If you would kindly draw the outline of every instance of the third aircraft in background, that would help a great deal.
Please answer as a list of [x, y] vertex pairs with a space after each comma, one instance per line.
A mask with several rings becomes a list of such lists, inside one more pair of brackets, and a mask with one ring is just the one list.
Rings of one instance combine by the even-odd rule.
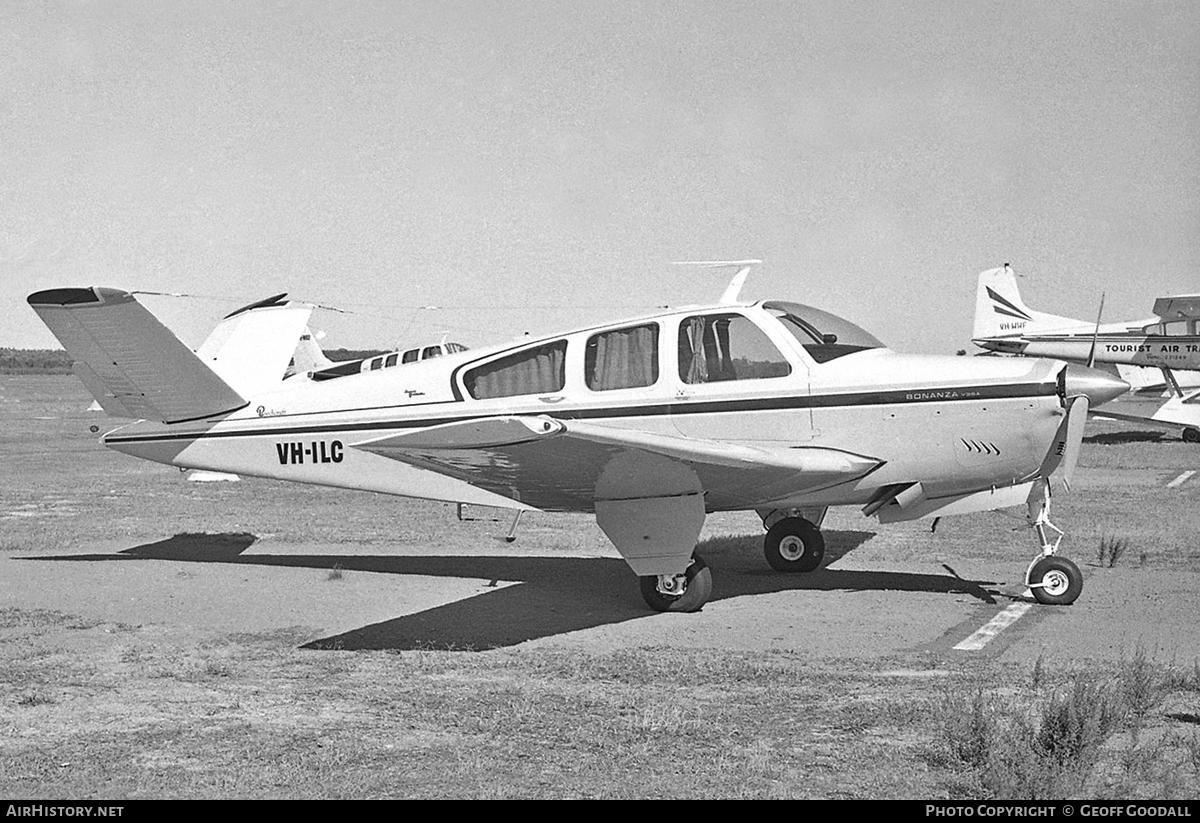
[[[1200, 442], [1200, 386], [1196, 385], [1197, 375], [1175, 375], [1177, 371], [1200, 373], [1200, 294], [1159, 297], [1154, 302], [1154, 318], [1106, 324], [1067, 318], [1030, 309], [1021, 298], [1012, 268], [1006, 265], [979, 274], [974, 321], [973, 343], [992, 352], [1030, 357], [1046, 357], [1087, 364], [1119, 375], [1135, 386], [1136, 392], [1092, 411], [1096, 414], [1180, 430], [1185, 442]], [[1152, 368], [1161, 372], [1161, 380], [1137, 379]]]

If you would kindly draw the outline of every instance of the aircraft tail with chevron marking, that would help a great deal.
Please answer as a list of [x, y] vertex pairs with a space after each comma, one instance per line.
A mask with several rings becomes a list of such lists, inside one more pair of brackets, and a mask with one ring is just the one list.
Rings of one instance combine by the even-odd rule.
[[972, 338], [977, 341], [983, 339], [1045, 333], [1076, 332], [1082, 329], [1090, 330], [1093, 324], [1084, 321], [1050, 314], [1030, 309], [1022, 300], [1012, 268], [1006, 264], [1002, 267], [984, 271], [978, 275], [977, 295]]

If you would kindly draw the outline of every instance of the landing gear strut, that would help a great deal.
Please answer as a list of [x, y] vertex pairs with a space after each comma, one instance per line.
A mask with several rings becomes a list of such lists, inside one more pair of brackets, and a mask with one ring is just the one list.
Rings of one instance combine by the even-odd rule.
[[[1040, 500], [1034, 493], [1029, 500], [1029, 518], [1041, 545], [1041, 553], [1029, 566], [1026, 576], [1026, 584], [1038, 602], [1050, 605], [1070, 605], [1078, 598], [1083, 586], [1083, 577], [1078, 567], [1072, 561], [1056, 554], [1064, 533], [1050, 522], [1049, 515], [1051, 494], [1048, 481], [1043, 480]], [[1048, 532], [1054, 532], [1055, 536], [1052, 543]]]
[[652, 609], [662, 612], [697, 612], [708, 602], [712, 592], [712, 575], [703, 558], [697, 554], [693, 554], [690, 564], [683, 573], [675, 575], [640, 576], [639, 582], [642, 595], [645, 601]]

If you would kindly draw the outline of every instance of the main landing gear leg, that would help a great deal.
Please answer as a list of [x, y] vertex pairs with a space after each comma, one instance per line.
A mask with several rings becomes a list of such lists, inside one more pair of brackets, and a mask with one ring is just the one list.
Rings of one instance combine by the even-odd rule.
[[646, 603], [653, 609], [660, 612], [695, 612], [700, 610], [712, 596], [712, 575], [703, 558], [694, 553], [687, 568], [682, 574], [641, 576], [639, 580], [641, 592]]
[[[1072, 561], [1055, 553], [1065, 533], [1049, 520], [1051, 495], [1049, 481], [1042, 480], [1040, 500], [1035, 491], [1029, 502], [1029, 518], [1041, 547], [1041, 554], [1031, 562], [1026, 575], [1026, 583], [1038, 602], [1051, 605], [1070, 605], [1077, 599], [1082, 590], [1083, 580], [1081, 572]], [[1056, 534], [1051, 543], [1050, 532]]]
[[800, 573], [814, 571], [820, 564], [825, 554], [825, 542], [819, 526], [827, 510], [823, 508], [811, 511], [798, 509], [776, 510], [763, 516], [764, 524], [768, 530], [763, 543], [765, 558], [774, 570], [786, 573]]

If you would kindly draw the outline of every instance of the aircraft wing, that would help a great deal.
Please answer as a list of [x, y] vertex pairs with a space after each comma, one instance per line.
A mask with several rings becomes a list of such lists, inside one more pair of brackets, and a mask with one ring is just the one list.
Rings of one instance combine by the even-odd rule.
[[1157, 316], [1165, 321], [1200, 318], [1200, 295], [1179, 295], [1156, 298], [1153, 311]]
[[454, 477], [543, 510], [591, 510], [597, 501], [630, 501], [703, 494], [708, 509], [745, 508], [854, 480], [878, 468], [884, 461], [839, 450], [814, 447], [768, 448], [653, 433], [546, 416], [509, 416], [457, 422], [353, 444], [354, 447]]

